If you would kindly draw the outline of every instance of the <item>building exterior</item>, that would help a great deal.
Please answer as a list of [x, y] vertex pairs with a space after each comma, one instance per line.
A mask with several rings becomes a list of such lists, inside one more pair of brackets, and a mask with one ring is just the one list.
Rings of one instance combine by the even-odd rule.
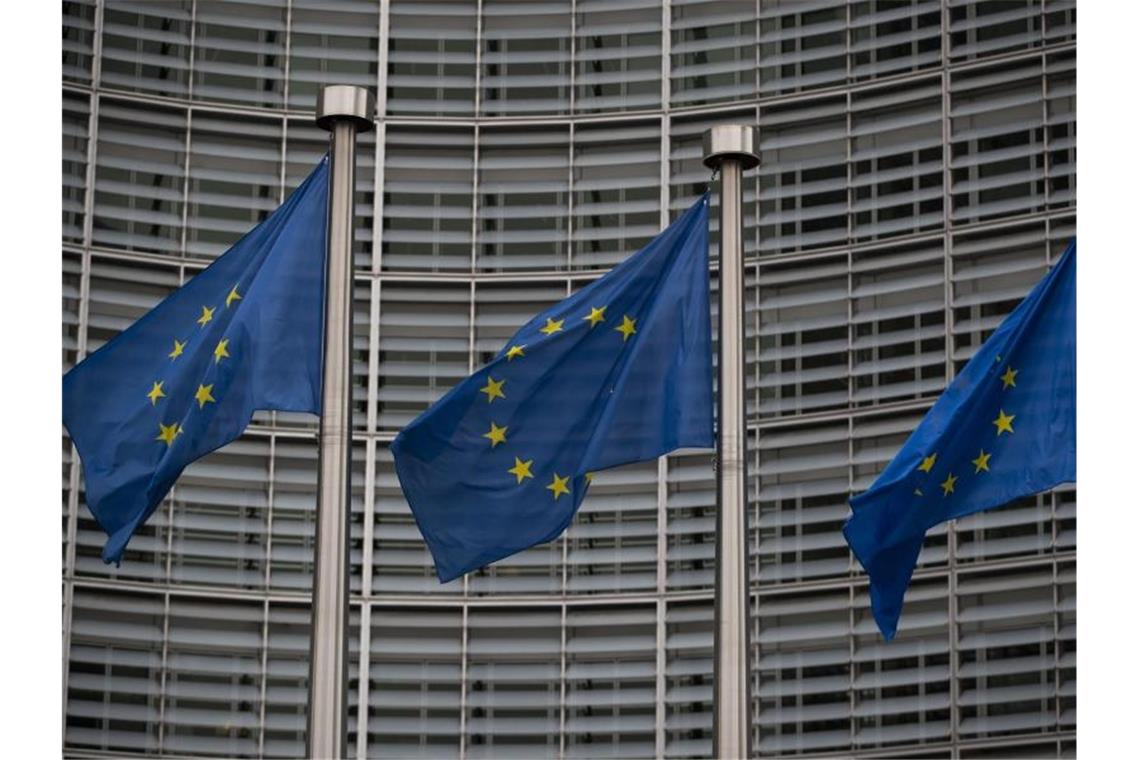
[[[759, 123], [764, 162], [745, 179], [750, 500], [752, 745], [759, 756], [965, 758], [1070, 756], [1075, 750], [1075, 490], [1067, 487], [944, 527], [929, 536], [895, 642], [881, 642], [869, 612], [865, 580], [840, 535], [849, 494], [868, 486], [951, 377], [1075, 235], [1075, 3], [1062, 0], [794, 0], [552, 0], [116, 1], [63, 2], [63, 364], [65, 370], [144, 313], [275, 208], [320, 157], [326, 136], [312, 122], [320, 83], [363, 84], [379, 93], [378, 129], [362, 138], [357, 211], [350, 742], [353, 757], [708, 757], [711, 752], [714, 486], [710, 452], [692, 451], [600, 474], [566, 536], [441, 587], [396, 481], [388, 445], [399, 428], [495, 352], [519, 324], [639, 248], [705, 188], [699, 136], [717, 122]], [[87, 510], [77, 456], [63, 437], [64, 753], [70, 756], [296, 757], [303, 755], [316, 472], [315, 419], [263, 413], [243, 438], [193, 465], [133, 542], [120, 568], [99, 561], [103, 537]]]

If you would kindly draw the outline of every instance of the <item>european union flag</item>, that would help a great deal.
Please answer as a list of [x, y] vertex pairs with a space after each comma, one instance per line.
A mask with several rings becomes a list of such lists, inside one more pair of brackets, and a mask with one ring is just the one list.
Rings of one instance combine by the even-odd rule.
[[490, 363], [459, 384], [401, 431], [391, 446], [398, 477], [443, 582], [559, 535], [572, 520], [596, 471], [656, 457], [679, 447], [713, 447], [712, 382], [708, 270], [708, 198], [707, 193], [647, 246], [601, 278], [533, 318], [517, 332]]
[[324, 292], [324, 263], [328, 181], [326, 157], [284, 204], [203, 271], [63, 377], [63, 419], [83, 462], [88, 506], [109, 537], [102, 554], [105, 561], [118, 563], [131, 536], [157, 507], [186, 465], [240, 436], [256, 410], [319, 412]]
[[1076, 479], [1076, 333], [1076, 246], [1074, 240], [1050, 272], [992, 334], [943, 393], [871, 488], [851, 500], [853, 513], [843, 528], [848, 543], [869, 575], [872, 612], [885, 639], [894, 637], [903, 599], [927, 530], [940, 522], [986, 510]]

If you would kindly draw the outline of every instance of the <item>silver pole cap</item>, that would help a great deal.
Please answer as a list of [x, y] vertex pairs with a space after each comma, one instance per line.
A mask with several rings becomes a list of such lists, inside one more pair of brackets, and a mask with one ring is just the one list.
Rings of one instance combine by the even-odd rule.
[[740, 160], [743, 170], [747, 170], [759, 165], [760, 161], [759, 150], [759, 131], [757, 127], [744, 125], [730, 124], [715, 126], [705, 131], [703, 138], [704, 165], [711, 169], [717, 169], [724, 159], [733, 158]]
[[316, 122], [319, 127], [331, 131], [335, 122], [346, 120], [356, 125], [357, 131], [368, 131], [372, 129], [375, 112], [375, 97], [369, 90], [363, 87], [350, 85], [330, 85], [322, 88], [318, 94], [316, 113]]

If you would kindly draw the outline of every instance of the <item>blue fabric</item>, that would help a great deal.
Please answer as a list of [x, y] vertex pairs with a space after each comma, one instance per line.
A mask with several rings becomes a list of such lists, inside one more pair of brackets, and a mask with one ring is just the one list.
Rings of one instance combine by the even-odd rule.
[[903, 599], [927, 530], [936, 524], [998, 506], [1076, 479], [1076, 245], [1074, 240], [1054, 267], [999, 326], [940, 397], [870, 489], [851, 500], [852, 512], [843, 529], [847, 541], [869, 576], [872, 613], [885, 639], [895, 636]]
[[679, 447], [714, 446], [708, 267], [708, 198], [707, 193], [647, 246], [601, 278], [532, 319], [517, 332], [490, 363], [459, 384], [400, 432], [392, 446], [398, 478], [443, 582], [557, 536], [568, 526], [586, 493], [593, 472], [631, 462], [650, 460]]
[[240, 436], [256, 410], [319, 412], [324, 290], [324, 261], [327, 206], [327, 157], [280, 208], [209, 266], [115, 338], [68, 372], [63, 379], [63, 419], [83, 462], [88, 507], [109, 537], [103, 551], [103, 560], [118, 563], [131, 536], [152, 513], [188, 464]]

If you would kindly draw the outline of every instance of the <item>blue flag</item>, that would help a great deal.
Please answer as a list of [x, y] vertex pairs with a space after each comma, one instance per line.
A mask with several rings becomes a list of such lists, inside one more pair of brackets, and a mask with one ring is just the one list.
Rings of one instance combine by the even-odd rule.
[[327, 157], [281, 207], [209, 266], [132, 325], [66, 374], [63, 379], [63, 419], [83, 462], [88, 506], [108, 537], [102, 559], [118, 563], [131, 536], [152, 513], [188, 464], [239, 437], [256, 410], [319, 412], [327, 202]]
[[680, 447], [714, 446], [708, 266], [708, 198], [707, 193], [646, 247], [582, 290], [534, 317], [516, 333], [490, 363], [460, 383], [400, 432], [391, 447], [400, 484], [433, 557], [441, 583], [505, 557], [558, 536], [572, 520], [596, 471], [653, 458]]
[[895, 635], [902, 602], [927, 530], [938, 523], [989, 509], [1076, 478], [1076, 246], [1074, 240], [1050, 272], [992, 334], [943, 393], [871, 488], [851, 500], [852, 512], [843, 529], [848, 544], [870, 577], [871, 610], [884, 637], [889, 640]]

